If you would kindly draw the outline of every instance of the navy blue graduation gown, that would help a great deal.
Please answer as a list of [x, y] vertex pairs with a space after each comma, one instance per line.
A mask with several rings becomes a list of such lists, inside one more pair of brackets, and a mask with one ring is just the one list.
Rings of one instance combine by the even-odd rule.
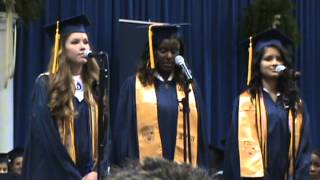
[[[289, 167], [288, 158], [290, 139], [290, 133], [288, 121], [288, 110], [284, 108], [281, 102], [274, 102], [268, 93], [263, 91], [263, 96], [268, 118], [268, 140], [267, 151], [268, 163], [264, 178], [257, 178], [255, 179], [274, 180], [284, 180]], [[238, 143], [238, 117], [239, 97], [235, 102], [233, 112], [231, 128], [228, 136], [226, 144], [224, 168], [224, 178], [230, 180], [236, 180], [240, 179], [240, 165]], [[311, 151], [309, 132], [309, 121], [307, 112], [305, 109], [304, 118], [304, 125], [302, 131], [301, 141], [296, 167], [296, 180], [305, 180], [309, 179], [310, 150]]]
[[[79, 136], [79, 128], [86, 126], [82, 118], [78, 118], [75, 124], [75, 132], [77, 159], [80, 162], [75, 165], [70, 157], [61, 141], [57, 126], [50, 113], [48, 106], [48, 89], [47, 85], [48, 79], [47, 75], [37, 77], [35, 84], [32, 99], [32, 114], [27, 141], [24, 158], [23, 170], [22, 175], [23, 179], [42, 179], [51, 180], [61, 179], [72, 180], [81, 179], [89, 167], [88, 162], [91, 163], [91, 156], [87, 154], [90, 150], [91, 146], [85, 149], [80, 150], [80, 146], [85, 147], [87, 143], [91, 143], [89, 137], [85, 138], [84, 139], [85, 135]], [[75, 109], [88, 108], [83, 105], [78, 106], [79, 104], [75, 103]], [[79, 117], [87, 116], [88, 111], [81, 111]], [[85, 165], [81, 164], [85, 161]], [[83, 131], [87, 132], [85, 128]], [[83, 140], [79, 141], [82, 137]]]
[[87, 103], [83, 100], [80, 102], [75, 98], [74, 102], [75, 108], [78, 113], [78, 114], [74, 120], [75, 129], [74, 134], [75, 132], [75, 139], [76, 161], [76, 166], [82, 176], [84, 176], [90, 172], [92, 171], [94, 164], [92, 153], [91, 131], [89, 121], [89, 107]]
[[[117, 111], [116, 118], [111, 123], [112, 151], [110, 155], [110, 162], [119, 165], [126, 159], [139, 159], [139, 154], [137, 130], [135, 95], [135, 76], [132, 76], [122, 85], [118, 100]], [[176, 89], [176, 82], [162, 82], [156, 79], [155, 82], [155, 86], [157, 99], [158, 109], [159, 126], [161, 139], [163, 150], [163, 157], [169, 160], [173, 160], [175, 147], [177, 122], [177, 111], [178, 105]], [[199, 167], [208, 168], [209, 152], [207, 137], [207, 120], [205, 116], [204, 108], [201, 99], [199, 90], [196, 86], [194, 89], [197, 107], [198, 111], [200, 112], [199, 117], [200, 126], [198, 131], [199, 135], [198, 163]]]

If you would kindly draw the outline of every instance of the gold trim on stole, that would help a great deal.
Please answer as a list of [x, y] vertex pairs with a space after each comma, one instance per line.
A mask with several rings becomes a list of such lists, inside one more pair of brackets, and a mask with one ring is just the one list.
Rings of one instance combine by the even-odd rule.
[[[295, 124], [295, 160], [297, 160], [299, 150], [299, 146], [301, 141], [302, 130], [303, 126], [303, 116], [301, 112], [299, 110], [296, 115]], [[292, 158], [293, 151], [292, 153], [293, 139], [292, 127], [293, 125], [293, 112], [291, 111], [289, 111], [289, 121], [290, 137], [289, 162], [289, 175], [292, 175], [293, 173], [294, 164], [292, 160], [293, 156]]]
[[[137, 127], [138, 134], [139, 152], [140, 162], [146, 157], [158, 157], [162, 158], [162, 147], [161, 140], [158, 123], [157, 102], [154, 84], [145, 86], [142, 85], [137, 75], [136, 78], [135, 88], [136, 92], [136, 105]], [[190, 128], [192, 160], [192, 165], [196, 166], [197, 162], [198, 148], [198, 117], [195, 98], [191, 85], [190, 87], [191, 90], [189, 94], [190, 116]], [[182, 106], [179, 102], [178, 112], [178, 116], [177, 131], [175, 153], [174, 157], [174, 161], [178, 163], [184, 163], [183, 148], [183, 117]], [[177, 85], [177, 96], [179, 101], [184, 97], [184, 93], [182, 89]]]
[[[262, 108], [263, 102], [260, 101], [260, 108], [255, 108], [256, 102], [251, 101], [250, 92], [246, 91], [240, 95], [239, 101], [238, 124], [238, 137], [239, 151], [240, 169], [240, 173], [241, 177], [264, 177], [264, 170], [263, 157], [260, 144], [262, 137], [266, 137], [262, 133], [262, 128], [267, 126], [260, 124], [267, 121], [257, 121], [256, 114], [262, 114], [261, 112], [256, 113], [256, 110], [260, 111], [264, 108]], [[258, 119], [266, 118], [259, 115]]]
[[[238, 127], [239, 158], [240, 160], [240, 171], [241, 177], [264, 177], [264, 171], [267, 167], [267, 131], [268, 127], [266, 110], [263, 99], [262, 92], [256, 95], [255, 99], [251, 99], [251, 94], [247, 91], [246, 91], [240, 95], [239, 102]], [[303, 125], [303, 117], [301, 112], [298, 112], [296, 117], [295, 124], [296, 129], [295, 134], [295, 155], [297, 158], [301, 137], [301, 133]], [[290, 148], [288, 153], [290, 164], [289, 169], [289, 173], [292, 174], [293, 165], [292, 158], [292, 148], [293, 133], [290, 134]], [[291, 132], [292, 122], [292, 112], [290, 109], [289, 114], [289, 127]]]
[[99, 111], [97, 103], [95, 103], [95, 100], [91, 92], [89, 90], [88, 92], [88, 96], [90, 100], [88, 101], [93, 102], [94, 102], [93, 104], [89, 104], [90, 110], [90, 126], [92, 142], [92, 153], [94, 162], [97, 163], [98, 159], [98, 123], [98, 111]]
[[[73, 162], [76, 163], [76, 157], [74, 133], [74, 107], [73, 102], [70, 102], [70, 106], [72, 107], [72, 114], [70, 119], [68, 120], [59, 120], [57, 121], [59, 134], [60, 134], [61, 141], [64, 146], [66, 149]], [[93, 104], [88, 103], [89, 107], [89, 118], [90, 124], [89, 122], [90, 127], [92, 144], [92, 148], [93, 160], [97, 163], [98, 149], [98, 107], [93, 97], [92, 93], [88, 90], [88, 96], [90, 100], [88, 101], [93, 102], [95, 103]]]

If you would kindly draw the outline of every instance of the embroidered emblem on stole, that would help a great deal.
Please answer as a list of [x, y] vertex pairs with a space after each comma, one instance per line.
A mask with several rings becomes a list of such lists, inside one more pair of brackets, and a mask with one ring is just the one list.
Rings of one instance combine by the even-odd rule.
[[[136, 107], [138, 139], [139, 147], [139, 156], [141, 161], [146, 157], [162, 157], [162, 147], [159, 128], [158, 124], [157, 103], [156, 95], [154, 85], [143, 86], [139, 79], [136, 75], [136, 81], [135, 85], [136, 93]], [[197, 163], [198, 147], [198, 116], [194, 94], [191, 85], [191, 92], [189, 93], [190, 115], [190, 125], [191, 147], [192, 161], [191, 163], [194, 167]], [[183, 117], [182, 106], [179, 102], [178, 112], [178, 116], [177, 131], [175, 152], [174, 159], [175, 162], [182, 163], [184, 162], [183, 149]], [[185, 96], [181, 88], [177, 84], [177, 96], [179, 101]]]

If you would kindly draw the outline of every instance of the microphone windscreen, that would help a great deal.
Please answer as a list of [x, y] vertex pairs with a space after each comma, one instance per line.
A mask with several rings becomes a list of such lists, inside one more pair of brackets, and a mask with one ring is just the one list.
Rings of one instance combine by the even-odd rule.
[[184, 58], [180, 55], [179, 55], [175, 57], [175, 62], [177, 65], [184, 64]]
[[89, 58], [91, 58], [93, 55], [91, 50], [85, 50], [84, 53], [84, 57]]
[[283, 71], [286, 70], [286, 66], [285, 66], [281, 64], [279, 65], [277, 65], [275, 69], [276, 73], [277, 71], [278, 73]]

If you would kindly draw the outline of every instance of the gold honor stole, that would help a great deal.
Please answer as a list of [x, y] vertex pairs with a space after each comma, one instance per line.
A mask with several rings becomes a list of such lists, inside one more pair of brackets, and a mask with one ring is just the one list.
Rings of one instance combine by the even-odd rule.
[[[240, 95], [239, 101], [238, 124], [238, 140], [239, 148], [240, 170], [241, 177], [264, 177], [264, 171], [267, 167], [267, 129], [267, 115], [265, 105], [263, 99], [262, 92], [257, 93], [255, 98], [251, 100], [251, 94], [247, 91], [246, 91]], [[303, 123], [302, 113], [298, 111], [295, 121], [295, 157], [297, 157], [298, 153], [301, 136], [301, 132]], [[290, 133], [290, 145], [289, 154], [288, 154], [290, 163], [289, 172], [292, 173], [294, 163], [292, 161], [292, 156], [293, 134], [294, 133]], [[293, 120], [292, 112], [290, 109], [289, 114], [289, 126], [290, 132], [292, 131], [292, 126]]]
[[[58, 122], [58, 126], [60, 137], [64, 146], [66, 149], [73, 162], [76, 163], [76, 153], [75, 149], [74, 124], [74, 112], [73, 114], [69, 120], [57, 121]], [[89, 104], [89, 115], [91, 136], [92, 146], [93, 160], [97, 163], [98, 153], [98, 107], [96, 103], [92, 104]], [[89, 90], [88, 93], [89, 102], [95, 102], [95, 101], [91, 92]], [[74, 109], [73, 103], [71, 102], [70, 101], [70, 106]]]
[[[135, 89], [136, 91], [136, 105], [137, 127], [138, 138], [139, 148], [139, 156], [141, 162], [146, 157], [158, 157], [162, 158], [162, 146], [158, 122], [158, 118], [157, 101], [154, 84], [145, 86], [142, 85], [137, 75], [136, 77]], [[189, 94], [190, 118], [190, 125], [191, 153], [192, 159], [190, 164], [195, 167], [197, 163], [198, 147], [198, 117], [195, 98], [193, 90], [191, 84], [190, 87], [191, 90]], [[178, 117], [177, 130], [175, 152], [174, 157], [174, 161], [178, 163], [184, 163], [183, 142], [183, 115], [182, 106], [179, 102], [178, 112]], [[177, 85], [177, 96], [179, 101], [184, 97], [184, 90]]]

